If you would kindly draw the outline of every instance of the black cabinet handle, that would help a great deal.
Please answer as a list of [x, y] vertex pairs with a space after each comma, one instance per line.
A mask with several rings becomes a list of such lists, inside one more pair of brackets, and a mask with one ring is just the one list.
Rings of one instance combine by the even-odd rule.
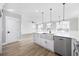
[[60, 39], [58, 40], [62, 40], [64, 39]]
[[44, 42], [47, 44], [47, 41]]
[[6, 32], [9, 33], [10, 33], [10, 31]]

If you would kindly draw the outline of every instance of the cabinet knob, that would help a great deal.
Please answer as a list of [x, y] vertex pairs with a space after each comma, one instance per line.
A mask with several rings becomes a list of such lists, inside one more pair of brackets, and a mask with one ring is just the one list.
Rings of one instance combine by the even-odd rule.
[[47, 44], [47, 41], [44, 42]]
[[10, 31], [6, 32], [9, 33], [10, 33]]

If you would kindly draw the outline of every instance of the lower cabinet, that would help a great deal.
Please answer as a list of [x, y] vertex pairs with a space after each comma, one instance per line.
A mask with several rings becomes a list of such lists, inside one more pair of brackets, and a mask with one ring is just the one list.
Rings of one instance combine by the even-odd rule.
[[49, 50], [54, 51], [54, 41], [52, 40], [47, 40], [47, 42], [46, 46]]
[[[39, 45], [51, 51], [54, 51], [54, 41], [52, 40], [40, 38], [40, 44]], [[39, 43], [38, 41], [37, 44]]]
[[35, 35], [37, 34], [33, 35], [33, 39], [34, 43], [35, 43], [53, 52], [54, 52], [54, 40], [52, 39], [48, 39], [40, 38], [40, 35]]
[[41, 41], [40, 45], [45, 48], [46, 48], [46, 43], [45, 42], [47, 41], [42, 38], [40, 38], [40, 43]]

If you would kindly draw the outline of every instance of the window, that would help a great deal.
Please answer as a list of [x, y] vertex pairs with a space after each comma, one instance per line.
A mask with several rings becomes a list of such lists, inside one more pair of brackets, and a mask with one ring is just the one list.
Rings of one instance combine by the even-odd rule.
[[47, 23], [47, 30], [48, 32], [51, 28], [51, 23]]
[[56, 25], [56, 30], [59, 31], [63, 31], [68, 32], [69, 30], [69, 21], [60, 21], [62, 22], [57, 22]]
[[41, 33], [43, 32], [43, 24], [38, 24], [38, 32]]

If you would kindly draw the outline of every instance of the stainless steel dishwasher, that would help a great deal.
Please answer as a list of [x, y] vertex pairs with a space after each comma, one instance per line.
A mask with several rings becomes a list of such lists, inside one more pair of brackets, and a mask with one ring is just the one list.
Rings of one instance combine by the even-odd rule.
[[54, 39], [54, 51], [59, 54], [65, 56], [71, 56], [71, 38], [63, 37], [59, 36], [55, 36], [53, 37]]

